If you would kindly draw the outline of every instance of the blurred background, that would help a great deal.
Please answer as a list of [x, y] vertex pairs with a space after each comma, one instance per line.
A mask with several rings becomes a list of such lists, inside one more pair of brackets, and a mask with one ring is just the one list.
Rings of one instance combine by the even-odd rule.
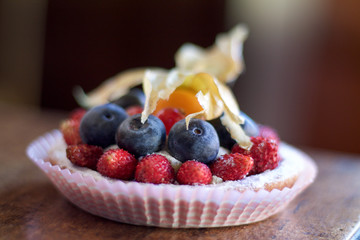
[[131, 67], [155, 66], [169, 68], [174, 66], [174, 53], [186, 41], [205, 47], [212, 45], [217, 34], [228, 30], [239, 22], [249, 26], [250, 34], [244, 46], [246, 69], [235, 84], [234, 91], [239, 101], [240, 108], [258, 122], [269, 125], [277, 129], [282, 139], [296, 145], [360, 153], [360, 13], [360, 1], [356, 0], [246, 0], [182, 0], [164, 1], [156, 0], [146, 1], [120, 0], [93, 1], [77, 0], [0, 0], [0, 102], [39, 108], [66, 111], [78, 107], [71, 93], [74, 86], [79, 85], [89, 92], [106, 79]]

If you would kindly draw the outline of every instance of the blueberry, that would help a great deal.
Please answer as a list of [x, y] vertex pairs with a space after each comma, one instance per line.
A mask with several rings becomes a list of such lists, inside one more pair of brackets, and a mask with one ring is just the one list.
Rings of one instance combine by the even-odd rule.
[[121, 122], [128, 117], [128, 115], [125, 110], [121, 107], [117, 105], [109, 103], [103, 105], [97, 106], [89, 110], [83, 117], [80, 124], [80, 135], [84, 143], [91, 145], [96, 145], [105, 148], [111, 145], [115, 144], [115, 137], [116, 131]]
[[232, 146], [237, 142], [233, 139], [232, 139], [230, 134], [225, 127], [226, 126], [223, 126], [221, 122], [220, 117], [209, 121], [208, 121], [215, 129], [218, 135], [220, 143], [221, 146], [226, 148], [231, 150]]
[[[209, 121], [214, 127], [219, 137], [220, 143], [220, 145], [228, 149], [231, 149], [235, 143], [236, 143], [234, 139], [232, 139], [230, 133], [226, 130], [225, 126], [223, 126], [219, 116], [219, 118], [214, 119]], [[258, 136], [259, 134], [259, 128], [257, 124], [247, 115], [245, 113], [241, 112], [240, 116], [242, 116], [245, 120], [244, 124], [239, 125], [243, 128], [243, 129], [246, 135], [251, 136]]]
[[249, 116], [243, 112], [240, 113], [240, 114], [245, 120], [244, 124], [241, 124], [241, 126], [246, 134], [246, 135], [251, 136], [258, 136], [259, 134], [259, 128], [257, 124]]
[[129, 92], [116, 100], [115, 99], [112, 103], [116, 104], [124, 108], [126, 108], [130, 106], [143, 106], [145, 102], [145, 96], [142, 90], [137, 88], [131, 88]]
[[151, 114], [143, 125], [141, 122], [141, 114], [136, 114], [128, 118], [118, 127], [116, 137], [116, 141], [118, 146], [126, 150], [137, 157], [144, 156], [156, 152], [160, 150], [165, 146], [166, 136], [166, 132], [165, 127], [162, 121], [158, 118], [152, 115]]
[[219, 149], [219, 139], [215, 129], [211, 124], [203, 120], [197, 119], [190, 119], [188, 130], [186, 127], [185, 119], [183, 119], [174, 124], [169, 133], [168, 138], [168, 149], [170, 154], [177, 159], [182, 162], [189, 160], [196, 160], [203, 163], [208, 164], [215, 160], [217, 156]]

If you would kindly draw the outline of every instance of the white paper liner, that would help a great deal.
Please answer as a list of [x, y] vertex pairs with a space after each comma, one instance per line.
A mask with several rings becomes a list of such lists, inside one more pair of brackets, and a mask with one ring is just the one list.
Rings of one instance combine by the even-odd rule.
[[285, 188], [281, 191], [276, 189], [270, 192], [262, 190], [256, 192], [251, 190], [241, 192], [234, 190], [214, 187], [190, 186], [167, 184], [158, 185], [123, 181], [96, 180], [91, 176], [85, 176], [78, 172], [72, 173], [67, 169], [63, 169], [45, 160], [52, 146], [63, 140], [60, 131], [54, 130], [33, 141], [28, 147], [26, 152], [29, 158], [48, 176], [51, 181], [68, 200], [82, 209], [92, 214], [116, 221], [137, 225], [154, 226], [172, 228], [186, 228], [219, 227], [247, 224], [263, 220], [277, 213], [286, 207], [288, 203], [310, 184], [314, 181], [317, 171], [315, 163], [304, 153], [288, 145], [284, 147], [292, 148], [292, 154], [306, 161], [306, 170], [298, 179], [292, 188]]

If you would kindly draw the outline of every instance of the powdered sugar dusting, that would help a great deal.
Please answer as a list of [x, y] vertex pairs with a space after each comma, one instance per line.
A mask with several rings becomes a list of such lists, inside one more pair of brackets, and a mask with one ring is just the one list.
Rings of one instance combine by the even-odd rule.
[[182, 164], [182, 162], [171, 156], [168, 152], [163, 150], [163, 151], [158, 152], [157, 154], [159, 154], [167, 158], [170, 163], [174, 169], [174, 170], [176, 174]]
[[[268, 170], [260, 174], [248, 176], [241, 180], [233, 181], [223, 181], [221, 178], [214, 176], [210, 185], [202, 186], [205, 187], [215, 187], [223, 189], [236, 189], [240, 191], [248, 189], [256, 190], [265, 189], [266, 184], [273, 182], [280, 182], [293, 176], [297, 176], [303, 171], [304, 165], [300, 158], [303, 156], [293, 153], [298, 151], [286, 143], [281, 143], [279, 146], [279, 154], [281, 159], [277, 168], [273, 170]], [[111, 181], [119, 181], [117, 180], [108, 178], [103, 176], [97, 172], [90, 169], [75, 166], [67, 159], [65, 153], [66, 145], [64, 141], [59, 141], [49, 152], [49, 159], [55, 159], [56, 163], [73, 171], [81, 171], [85, 175], [91, 175], [97, 180], [105, 178]], [[178, 170], [182, 163], [165, 151], [162, 151], [158, 153], [166, 157], [170, 162], [176, 172]], [[225, 149], [220, 151], [226, 153]]]
[[293, 176], [299, 175], [304, 169], [304, 162], [300, 159], [301, 155], [295, 154], [293, 153], [298, 150], [285, 143], [281, 143], [279, 147], [279, 154], [281, 158], [278, 167], [273, 170], [268, 170], [260, 174], [252, 175], [245, 178], [241, 180], [235, 181], [227, 181], [216, 185], [216, 187], [231, 188], [237, 187], [235, 188], [239, 190], [248, 189], [258, 190], [263, 189], [267, 183], [274, 182], [279, 182], [289, 178]]
[[224, 182], [223, 179], [217, 176], [213, 175], [212, 178], [211, 184], [219, 184]]
[[[167, 184], [151, 184], [117, 180], [104, 177], [92, 170], [75, 166], [68, 161], [64, 153], [65, 146], [60, 131], [53, 131], [42, 136], [30, 144], [26, 151], [30, 159], [40, 168], [67, 199], [84, 210], [95, 215], [121, 222], [139, 225], [169, 227], [174, 228], [213, 227], [247, 224], [260, 221], [279, 212], [303, 190], [313, 182], [317, 173], [317, 168], [314, 162], [305, 154], [295, 148], [285, 144], [281, 146], [283, 161], [279, 168], [289, 169], [284, 165], [291, 165], [295, 168], [302, 166], [298, 171], [299, 176], [294, 185], [282, 188], [253, 190], [239, 191], [241, 185], [244, 180], [236, 182], [228, 182], [198, 186]], [[289, 158], [303, 163], [298, 165], [289, 163]], [[222, 180], [213, 178], [213, 180]], [[267, 171], [264, 175], [268, 175]]]

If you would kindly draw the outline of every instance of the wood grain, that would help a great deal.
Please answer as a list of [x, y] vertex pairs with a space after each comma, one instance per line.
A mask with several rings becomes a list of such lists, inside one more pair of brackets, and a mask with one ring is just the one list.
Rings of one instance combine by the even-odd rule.
[[44, 112], [0, 104], [0, 110], [3, 114], [0, 120], [0, 129], [1, 133], [0, 144], [0, 239], [128, 239], [229, 239], [349, 239], [359, 227], [360, 217], [360, 156], [313, 149], [305, 149], [314, 159], [317, 163], [319, 168], [319, 174], [314, 184], [299, 196], [281, 213], [261, 222], [243, 226], [206, 229], [168, 229], [152, 227], [136, 226], [114, 222], [95, 216], [83, 211], [70, 203], [57, 191], [46, 177], [25, 155], [25, 149], [31, 140], [47, 131], [57, 127], [60, 120], [65, 117], [65, 113], [48, 111]]

